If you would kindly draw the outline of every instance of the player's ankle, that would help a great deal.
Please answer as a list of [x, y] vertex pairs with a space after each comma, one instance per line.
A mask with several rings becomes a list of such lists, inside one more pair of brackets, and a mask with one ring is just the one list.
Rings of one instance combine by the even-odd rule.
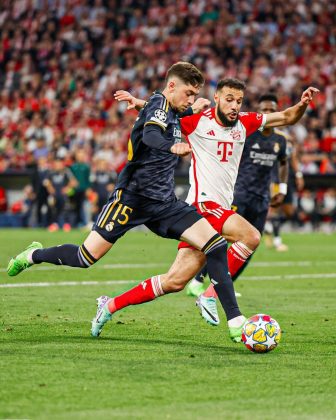
[[246, 319], [243, 315], [239, 315], [241, 316], [238, 316], [229, 320], [228, 322], [228, 326], [231, 328], [237, 328], [241, 326], [245, 320]]
[[115, 300], [116, 299], [112, 298], [107, 302], [107, 307], [110, 313], [112, 314], [117, 311], [115, 304]]
[[27, 255], [27, 259], [30, 264], [35, 264], [34, 260], [33, 260], [32, 256], [35, 250], [36, 252], [36, 249], [35, 249], [31, 250]]
[[203, 284], [203, 282], [198, 280], [199, 279], [193, 278], [190, 283], [191, 285], [198, 286], [201, 284]]

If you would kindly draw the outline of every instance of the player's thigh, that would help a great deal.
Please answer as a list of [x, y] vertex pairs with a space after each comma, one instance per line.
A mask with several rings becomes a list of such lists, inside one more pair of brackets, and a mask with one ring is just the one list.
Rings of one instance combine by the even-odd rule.
[[98, 260], [99, 259], [103, 256], [111, 249], [113, 244], [109, 242], [105, 239], [98, 233], [95, 231], [91, 231], [87, 238], [85, 239], [84, 244], [85, 247], [88, 251], [94, 258]]
[[167, 274], [161, 276], [161, 281], [162, 287], [165, 293], [173, 292], [179, 290], [183, 289], [190, 279], [192, 279], [200, 270], [204, 265], [206, 261], [205, 255], [200, 251], [190, 248], [183, 248], [178, 251], [176, 258], [174, 262], [170, 268]]
[[239, 215], [240, 214], [235, 213], [228, 218], [225, 222], [223, 226], [222, 234], [228, 242], [233, 242], [240, 241], [250, 248], [255, 249], [258, 245], [260, 241], [260, 234], [258, 230], [250, 223], [246, 219]]
[[190, 227], [183, 232], [181, 236], [181, 241], [187, 242], [194, 247], [199, 250], [203, 248], [206, 244], [214, 235], [218, 234], [217, 232], [204, 217], [195, 223]]

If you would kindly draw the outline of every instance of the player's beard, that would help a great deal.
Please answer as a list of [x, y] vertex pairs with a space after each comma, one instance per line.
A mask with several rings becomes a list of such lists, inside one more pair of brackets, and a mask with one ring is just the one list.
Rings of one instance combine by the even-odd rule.
[[217, 108], [217, 115], [223, 125], [229, 127], [233, 127], [236, 123], [238, 118], [238, 114], [235, 120], [229, 120], [224, 113], [220, 110], [219, 105]]

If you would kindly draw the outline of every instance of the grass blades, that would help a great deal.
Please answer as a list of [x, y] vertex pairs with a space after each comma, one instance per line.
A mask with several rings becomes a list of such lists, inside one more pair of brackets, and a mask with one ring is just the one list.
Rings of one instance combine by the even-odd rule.
[[[261, 246], [236, 286], [237, 291], [242, 293], [239, 303], [246, 317], [259, 312], [268, 313], [278, 321], [284, 333], [277, 350], [267, 354], [252, 354], [241, 344], [236, 345], [229, 340], [223, 312], [219, 310], [222, 322], [218, 327], [209, 327], [197, 313], [193, 300], [183, 292], [163, 297], [147, 304], [127, 308], [114, 316], [98, 340], [90, 337], [90, 322], [95, 312], [95, 299], [98, 295], [119, 293], [149, 276], [166, 271], [175, 256], [177, 243], [140, 232], [131, 232], [117, 244], [113, 250], [89, 270], [72, 269], [47, 265], [36, 266], [11, 279], [5, 272], [8, 260], [33, 240], [39, 240], [46, 246], [64, 243], [82, 243], [87, 233], [78, 231], [51, 234], [42, 230], [0, 230], [0, 347], [1, 357], [0, 418], [53, 419], [139, 418], [150, 419], [334, 419], [336, 411], [335, 395], [336, 391], [335, 315], [336, 287], [335, 237], [320, 234], [302, 235], [284, 235], [284, 241], [291, 247], [288, 253], [279, 253]], [[2, 287], [6, 284], [57, 283], [49, 287]], [[91, 285], [79, 284], [92, 280], [99, 282]], [[77, 285], [60, 285], [70, 281]]]

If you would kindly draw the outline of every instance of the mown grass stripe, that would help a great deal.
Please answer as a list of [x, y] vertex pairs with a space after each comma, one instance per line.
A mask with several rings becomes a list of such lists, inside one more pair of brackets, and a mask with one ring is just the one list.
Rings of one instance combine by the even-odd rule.
[[[94, 280], [88, 281], [71, 281], [49, 282], [23, 283], [10, 283], [0, 284], [0, 288], [15, 288], [34, 287], [67, 286], [81, 286], [102, 285], [125, 284], [132, 283], [136, 283], [141, 280], [112, 280], [98, 281]], [[336, 278], [336, 273], [321, 273], [319, 274], [303, 274], [285, 275], [263, 276], [242, 276], [240, 280], [254, 281], [277, 280], [287, 280], [308, 279], [331, 278]]]

